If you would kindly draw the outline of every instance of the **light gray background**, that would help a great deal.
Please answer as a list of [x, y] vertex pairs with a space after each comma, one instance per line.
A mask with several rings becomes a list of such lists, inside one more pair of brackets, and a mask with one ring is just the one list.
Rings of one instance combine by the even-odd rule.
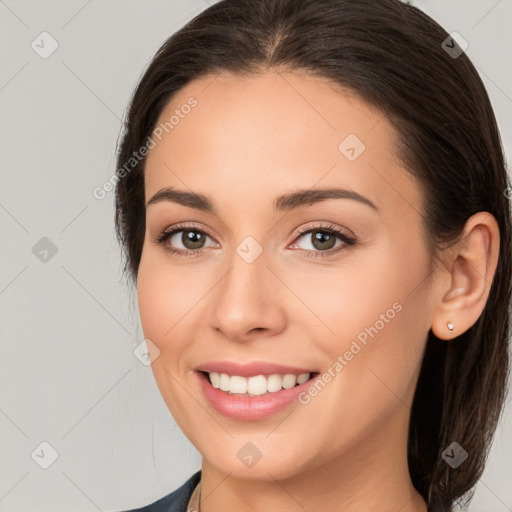
[[[131, 352], [143, 338], [139, 325], [136, 301], [121, 278], [119, 250], [114, 234], [112, 193], [100, 202], [92, 197], [93, 188], [102, 184], [115, 170], [115, 147], [127, 103], [139, 76], [163, 40], [207, 6], [206, 0], [111, 0], [33, 1], [23, 0], [0, 0], [0, 141], [0, 224], [2, 239], [0, 258], [0, 512], [112, 511], [146, 504], [172, 491], [201, 466], [199, 455], [175, 424], [158, 391], [150, 368], [141, 364]], [[507, 155], [512, 155], [512, 76], [510, 60], [512, 53], [512, 2], [508, 0], [416, 0], [416, 4], [441, 23], [449, 32], [457, 31], [470, 43], [467, 52], [479, 69], [495, 107]], [[512, 403], [510, 397], [483, 477], [478, 485], [471, 511], [499, 512], [512, 511]], [[60, 46], [45, 60], [30, 45], [44, 30], [50, 33]], [[46, 262], [40, 261], [31, 249], [44, 236], [57, 246], [57, 253]], [[37, 465], [49, 461], [50, 451], [41, 442], [46, 441], [58, 452], [58, 459], [46, 470]]]

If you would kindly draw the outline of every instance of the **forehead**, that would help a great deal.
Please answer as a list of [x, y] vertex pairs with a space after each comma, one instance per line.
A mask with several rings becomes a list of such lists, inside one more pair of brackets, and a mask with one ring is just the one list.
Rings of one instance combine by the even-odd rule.
[[270, 71], [265, 73], [244, 76], [227, 74], [212, 75], [192, 82], [178, 92], [161, 113], [156, 127], [164, 127], [148, 157], [146, 168], [146, 199], [163, 187], [174, 186], [218, 196], [224, 201], [235, 189], [242, 205], [245, 200], [269, 200], [280, 191], [285, 192], [298, 188], [312, 188], [316, 186], [342, 186], [363, 192], [377, 204], [400, 197], [409, 204], [419, 204], [420, 195], [416, 183], [399, 161], [395, 147], [396, 133], [382, 112], [365, 103], [354, 92], [320, 78], [305, 74]]

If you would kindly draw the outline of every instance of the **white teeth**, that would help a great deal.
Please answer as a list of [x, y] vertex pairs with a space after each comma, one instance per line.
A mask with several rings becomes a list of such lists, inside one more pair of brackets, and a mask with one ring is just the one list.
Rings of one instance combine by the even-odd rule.
[[297, 376], [297, 384], [301, 384], [305, 382], [310, 378], [310, 374], [308, 373], [304, 373]]
[[290, 374], [286, 374], [283, 379], [282, 384], [283, 388], [288, 389], [290, 389], [295, 386], [297, 380], [296, 375]]
[[281, 390], [282, 388], [282, 377], [279, 375], [275, 374], [268, 376], [267, 383], [267, 390], [270, 392], [276, 392]]
[[262, 375], [254, 376], [248, 379], [241, 377], [240, 378], [248, 381], [247, 390], [249, 394], [254, 395], [261, 395], [267, 392], [267, 381], [266, 377]]
[[211, 382], [213, 386], [213, 387], [218, 389], [220, 386], [220, 377], [218, 373], [216, 372], [210, 372], [209, 374]]
[[[248, 384], [247, 379], [240, 376], [231, 376], [229, 383], [229, 391], [232, 393], [245, 394], [248, 390]], [[249, 388], [250, 386], [250, 380], [249, 382]]]
[[230, 387], [230, 376], [226, 374], [220, 374], [219, 384], [219, 388], [223, 391], [229, 391]]
[[260, 375], [254, 376], [247, 378], [235, 375], [231, 376], [225, 373], [209, 372], [210, 381], [213, 387], [232, 394], [247, 394], [251, 396], [255, 396], [262, 395], [268, 392], [276, 392], [282, 389], [290, 389], [307, 381], [310, 377], [311, 373], [304, 373], [299, 375], [291, 374], [280, 375], [274, 374], [268, 376]]

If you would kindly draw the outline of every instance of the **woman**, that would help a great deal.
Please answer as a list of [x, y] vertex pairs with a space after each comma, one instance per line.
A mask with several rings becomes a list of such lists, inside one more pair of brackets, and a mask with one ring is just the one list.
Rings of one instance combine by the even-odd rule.
[[119, 150], [115, 224], [126, 255], [126, 270], [136, 285], [141, 321], [157, 385], [176, 422], [202, 455], [202, 468], [179, 489], [139, 511], [319, 510], [419, 512], [449, 510], [473, 488], [480, 476], [505, 397], [511, 297], [511, 228], [506, 171], [495, 118], [483, 84], [458, 41], [415, 7], [391, 0], [223, 0], [205, 10], [164, 43], [145, 72], [133, 96]]

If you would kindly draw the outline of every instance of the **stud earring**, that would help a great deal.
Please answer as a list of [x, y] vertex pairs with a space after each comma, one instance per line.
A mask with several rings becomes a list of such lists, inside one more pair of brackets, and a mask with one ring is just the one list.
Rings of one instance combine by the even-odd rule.
[[448, 321], [447, 326], [450, 332], [452, 332], [454, 328], [454, 324], [450, 322], [449, 323]]

